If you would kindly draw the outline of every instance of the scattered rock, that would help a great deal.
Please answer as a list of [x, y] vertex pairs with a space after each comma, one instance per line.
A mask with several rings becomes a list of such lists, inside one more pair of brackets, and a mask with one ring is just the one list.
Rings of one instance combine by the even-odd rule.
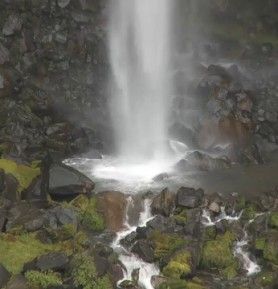
[[190, 208], [195, 208], [201, 205], [203, 197], [204, 197], [204, 191], [201, 189], [196, 190], [192, 188], [189, 188], [183, 187], [179, 189], [177, 193], [176, 205], [178, 206]]
[[160, 214], [169, 217], [174, 208], [175, 204], [175, 194], [171, 192], [166, 188], [158, 195], [154, 198], [152, 203], [151, 205], [152, 213], [155, 214]]
[[16, 32], [20, 31], [22, 27], [22, 20], [19, 15], [17, 15], [13, 14], [15, 15], [10, 15], [4, 25], [2, 31], [5, 36], [9, 36], [14, 34]]
[[145, 262], [152, 263], [154, 262], [154, 252], [152, 248], [150, 243], [148, 241], [144, 240], [138, 240], [135, 244], [132, 249], [132, 252], [138, 255], [141, 259], [145, 261]]
[[65, 270], [69, 262], [69, 258], [63, 253], [56, 252], [58, 253], [51, 253], [44, 255], [40, 256], [37, 260], [36, 265], [39, 270], [46, 271], [48, 270], [61, 271]]
[[3, 288], [5, 285], [6, 287], [6, 285], [11, 277], [11, 275], [6, 269], [3, 265], [0, 264], [0, 288]]

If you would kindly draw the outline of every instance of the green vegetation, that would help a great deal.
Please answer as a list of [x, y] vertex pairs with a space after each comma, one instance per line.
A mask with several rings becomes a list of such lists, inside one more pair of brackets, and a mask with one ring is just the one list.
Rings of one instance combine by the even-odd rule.
[[171, 235], [167, 234], [164, 234], [159, 231], [154, 231], [151, 236], [150, 238], [154, 245], [155, 259], [159, 260], [171, 254], [176, 250], [186, 243], [186, 241], [180, 237], [176, 235], [172, 234]]
[[163, 270], [163, 274], [166, 276], [173, 278], [180, 278], [185, 276], [191, 273], [191, 256], [190, 252], [183, 250], [184, 251], [180, 251], [174, 256]]
[[276, 265], [278, 265], [278, 232], [276, 231], [271, 231], [267, 234], [269, 235], [265, 238], [260, 238], [255, 241], [255, 248], [262, 251], [264, 259], [265, 259], [275, 264]]
[[40, 175], [40, 169], [35, 167], [25, 166], [27, 165], [18, 164], [15, 162], [11, 160], [5, 159], [0, 159], [0, 169], [4, 170], [6, 174], [10, 174], [14, 176], [18, 181], [19, 182], [19, 186], [18, 191], [20, 192], [23, 190], [28, 188], [33, 180], [38, 176]]
[[27, 233], [20, 235], [6, 234], [0, 235], [0, 261], [11, 273], [16, 274], [20, 272], [24, 264], [43, 254], [54, 251], [69, 251], [70, 249], [67, 243], [51, 244], [44, 244], [37, 240], [35, 234], [28, 234]]
[[97, 209], [97, 201], [95, 197], [91, 198], [86, 197], [85, 195], [82, 195], [73, 200], [72, 205], [77, 208], [81, 222], [83, 225], [96, 232], [102, 232], [105, 228], [105, 223], [103, 218]]
[[186, 210], [182, 210], [179, 214], [175, 215], [174, 214], [174, 218], [176, 222], [178, 225], [182, 225], [186, 224], [187, 220], [187, 214]]
[[74, 268], [72, 274], [76, 286], [80, 286], [84, 289], [112, 289], [113, 287], [111, 282], [108, 276], [107, 275], [103, 277], [98, 277], [97, 274], [96, 269], [93, 258], [85, 254], [80, 254], [75, 256], [74, 261]]
[[237, 271], [238, 264], [237, 264], [233, 255], [232, 248], [235, 238], [234, 234], [230, 232], [227, 232], [223, 235], [217, 236], [215, 240], [211, 240], [206, 242], [203, 248], [201, 263], [202, 267], [209, 269], [215, 268], [219, 270], [222, 275], [229, 279], [236, 275]]
[[251, 204], [247, 205], [243, 212], [242, 217], [242, 219], [247, 220], [251, 220], [255, 218], [257, 213], [256, 208], [255, 209], [254, 205], [249, 205]]
[[51, 271], [45, 272], [31, 271], [29, 271], [25, 273], [25, 276], [28, 281], [29, 285], [35, 288], [37, 288], [37, 287], [45, 289], [49, 287], [50, 286], [55, 286], [62, 285], [62, 281], [60, 276], [58, 274]]
[[159, 289], [205, 289], [205, 287], [201, 284], [199, 282], [189, 281], [188, 282], [184, 280], [178, 279], [171, 279], [166, 282], [162, 283], [159, 287]]
[[271, 212], [270, 219], [270, 226], [274, 228], [278, 229], [278, 212], [273, 212], [272, 214]]

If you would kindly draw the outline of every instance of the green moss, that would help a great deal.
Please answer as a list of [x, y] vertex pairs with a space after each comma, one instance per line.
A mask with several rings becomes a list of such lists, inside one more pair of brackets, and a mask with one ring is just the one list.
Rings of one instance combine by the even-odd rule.
[[30, 286], [35, 287], [37, 287], [45, 289], [49, 287], [50, 286], [55, 286], [62, 285], [62, 281], [60, 276], [58, 274], [51, 271], [45, 272], [31, 271], [29, 271], [25, 273], [25, 276]]
[[178, 225], [185, 225], [187, 221], [187, 214], [186, 210], [182, 210], [179, 214], [173, 216], [175, 220]]
[[260, 239], [256, 239], [255, 244], [255, 248], [258, 250], [264, 250], [266, 242], [266, 239], [264, 238], [258, 238]]
[[19, 187], [18, 191], [20, 192], [23, 190], [28, 188], [33, 180], [38, 176], [40, 175], [40, 169], [38, 168], [34, 168], [24, 165], [18, 164], [15, 162], [11, 160], [5, 159], [0, 159], [0, 169], [4, 169], [5, 173], [13, 175], [18, 181], [19, 183]]
[[193, 281], [193, 280], [188, 282], [184, 280], [178, 279], [170, 279], [160, 285], [159, 288], [160, 289], [205, 289], [205, 288], [201, 283]]
[[257, 214], [256, 209], [254, 206], [255, 205], [249, 204], [244, 210], [242, 215], [242, 219], [247, 220], [251, 220], [255, 218], [256, 214]]
[[214, 268], [218, 269], [223, 276], [230, 278], [234, 276], [237, 269], [237, 264], [234, 258], [232, 250], [233, 243], [235, 239], [234, 233], [227, 232], [223, 235], [217, 236], [215, 240], [207, 241], [204, 246], [202, 254], [201, 263], [202, 267], [206, 269], [210, 269]]
[[80, 286], [84, 289], [112, 289], [113, 287], [111, 282], [108, 276], [107, 275], [103, 277], [98, 277], [97, 274], [96, 269], [93, 258], [92, 258], [87, 255], [83, 254], [80, 254], [75, 256], [74, 261], [74, 268], [72, 274], [76, 286]]
[[97, 201], [95, 197], [91, 198], [86, 197], [85, 195], [82, 195], [73, 200], [72, 205], [78, 209], [80, 219], [82, 224], [92, 230], [92, 231], [99, 232], [103, 231], [105, 228], [105, 223], [103, 218], [101, 214], [98, 212], [97, 207]]
[[277, 278], [275, 275], [275, 273], [271, 272], [264, 272], [260, 274], [259, 277], [261, 285], [265, 286], [269, 286], [273, 285]]
[[187, 275], [191, 273], [191, 256], [190, 252], [186, 251], [182, 250], [184, 251], [179, 251], [170, 261], [163, 270], [163, 274], [168, 277], [175, 278], [179, 278]]
[[211, 240], [215, 239], [216, 235], [216, 230], [215, 226], [210, 226], [205, 228], [204, 236], [205, 240]]
[[159, 287], [159, 289], [186, 289], [186, 286], [187, 282], [183, 280], [177, 279], [172, 279], [174, 280], [169, 280], [166, 282], [162, 283]]
[[53, 251], [66, 251], [69, 249], [66, 243], [54, 244], [44, 244], [37, 240], [34, 233], [30, 234], [24, 234], [20, 235], [6, 234], [0, 235], [0, 261], [11, 273], [16, 274], [20, 272], [24, 264], [45, 253]]
[[166, 234], [164, 234], [159, 231], [154, 231], [151, 236], [150, 238], [154, 245], [154, 249], [155, 257], [158, 261], [159, 260], [171, 254], [180, 247], [186, 243], [186, 241], [178, 236], [173, 234], [172, 235]]
[[274, 228], [278, 228], [278, 212], [273, 212], [272, 214], [271, 212], [270, 219], [270, 226]]
[[257, 250], [261, 250], [263, 252], [263, 256], [266, 260], [278, 265], [278, 232], [273, 230], [274, 231], [270, 231], [266, 237], [267, 238], [260, 238], [255, 241], [255, 247]]

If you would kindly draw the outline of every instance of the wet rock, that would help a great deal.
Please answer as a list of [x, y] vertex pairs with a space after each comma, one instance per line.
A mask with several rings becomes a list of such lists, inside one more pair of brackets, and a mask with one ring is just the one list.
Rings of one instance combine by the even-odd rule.
[[4, 78], [1, 73], [0, 71], [0, 89], [3, 89], [4, 87]]
[[97, 199], [97, 205], [99, 210], [102, 214], [104, 217], [106, 225], [106, 229], [107, 228], [113, 231], [118, 231], [122, 228], [125, 216], [126, 202], [126, 200], [125, 195], [120, 192], [114, 191], [109, 191], [105, 192], [102, 192], [96, 195]]
[[154, 198], [152, 203], [151, 205], [152, 213], [155, 214], [160, 214], [166, 216], [170, 216], [170, 215], [174, 208], [175, 204], [175, 194], [171, 192], [166, 188], [158, 195]]
[[204, 191], [201, 189], [196, 190], [192, 188], [181, 187], [178, 191], [177, 193], [176, 204], [177, 206], [189, 208], [195, 208], [201, 205], [203, 197], [204, 197]]
[[3, 288], [8, 282], [11, 276], [11, 275], [7, 270], [1, 263], [0, 265], [0, 288]]
[[136, 283], [136, 282], [129, 280], [125, 280], [121, 282], [119, 286], [121, 287], [119, 288], [126, 289], [141, 289]]
[[127, 247], [133, 246], [132, 245], [137, 239], [137, 233], [135, 232], [133, 232], [131, 233], [123, 239], [122, 239], [120, 243], [124, 246]]
[[0, 209], [0, 234], [5, 231], [6, 227], [5, 229], [6, 226], [7, 218], [7, 213], [5, 209], [1, 208]]
[[58, 0], [58, 2], [57, 2], [59, 7], [62, 8], [64, 8], [68, 6], [71, 0]]
[[167, 173], [162, 173], [158, 175], [153, 178], [153, 181], [156, 182], [160, 182], [170, 177], [169, 176]]
[[152, 276], [151, 281], [152, 286], [155, 288], [160, 288], [161, 285], [167, 281], [167, 277], [161, 276]]
[[69, 258], [63, 253], [55, 252], [56, 253], [51, 253], [44, 255], [40, 256], [37, 260], [36, 265], [39, 270], [46, 271], [48, 270], [61, 271], [65, 270], [69, 262]]
[[0, 44], [0, 65], [1, 65], [9, 61], [10, 57], [10, 55], [8, 49], [1, 44], [1, 41]]
[[145, 261], [145, 262], [152, 263], [154, 262], [154, 251], [152, 247], [151, 248], [151, 243], [146, 240], [138, 240], [132, 249], [132, 252], [138, 255], [141, 259]]
[[51, 197], [55, 200], [70, 200], [74, 199], [78, 195], [83, 193], [87, 194], [91, 193], [94, 188], [94, 183], [88, 178], [76, 170], [64, 165], [60, 164], [55, 164], [51, 166], [49, 173], [49, 193]]
[[15, 275], [12, 279], [8, 284], [6, 288], [9, 289], [28, 289], [29, 285], [28, 287], [28, 282], [26, 278], [22, 275]]
[[221, 209], [220, 205], [216, 202], [215, 201], [209, 204], [209, 210], [213, 212], [214, 213], [219, 213]]
[[34, 220], [32, 220], [24, 224], [24, 228], [29, 232], [34, 232], [42, 228], [46, 221], [44, 217], [43, 216], [40, 218], [38, 218]]
[[170, 233], [175, 231], [175, 222], [173, 219], [164, 217], [161, 215], [159, 215], [157, 216], [147, 223], [147, 229], [151, 231], [154, 230], [159, 230], [162, 232], [168, 232]]
[[2, 32], [5, 36], [9, 36], [14, 34], [16, 32], [20, 31], [22, 27], [22, 20], [19, 15], [10, 15], [5, 23], [3, 27]]

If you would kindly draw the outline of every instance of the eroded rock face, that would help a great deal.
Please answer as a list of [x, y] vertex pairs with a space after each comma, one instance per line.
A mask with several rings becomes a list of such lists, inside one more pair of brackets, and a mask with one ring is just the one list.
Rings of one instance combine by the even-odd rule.
[[196, 190], [192, 188], [189, 188], [183, 187], [179, 189], [177, 193], [176, 205], [182, 207], [191, 208], [195, 208], [201, 205], [203, 197], [204, 197], [204, 191], [201, 189]]
[[120, 192], [114, 191], [108, 191], [106, 192], [102, 192], [96, 195], [97, 199], [97, 206], [100, 211], [104, 217], [107, 229], [109, 229], [113, 231], [118, 231], [123, 227], [124, 217], [125, 219], [126, 202], [127, 204], [125, 195]]
[[171, 192], [166, 188], [158, 195], [154, 198], [152, 203], [151, 205], [152, 213], [155, 214], [161, 214], [165, 216], [169, 216], [173, 210], [173, 209], [175, 205], [175, 194]]

